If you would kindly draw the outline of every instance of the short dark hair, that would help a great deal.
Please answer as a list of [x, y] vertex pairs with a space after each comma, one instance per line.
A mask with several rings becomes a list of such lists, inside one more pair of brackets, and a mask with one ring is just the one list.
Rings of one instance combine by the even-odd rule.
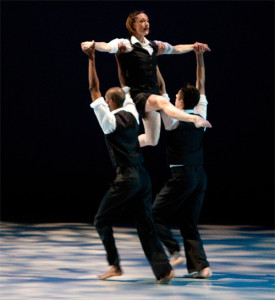
[[115, 87], [111, 88], [107, 91], [108, 97], [112, 99], [112, 100], [115, 104], [117, 108], [118, 108], [122, 107], [125, 99], [125, 93], [123, 89], [119, 87]]
[[184, 103], [184, 109], [193, 109], [198, 103], [200, 98], [200, 94], [197, 88], [193, 86], [189, 83], [185, 83], [181, 89], [180, 90], [179, 99], [183, 99]]
[[146, 14], [145, 13], [144, 11], [135, 11], [131, 13], [130, 13], [126, 21], [126, 27], [128, 30], [131, 36], [135, 34], [134, 24], [136, 20], [137, 15], [138, 15], [142, 13]]

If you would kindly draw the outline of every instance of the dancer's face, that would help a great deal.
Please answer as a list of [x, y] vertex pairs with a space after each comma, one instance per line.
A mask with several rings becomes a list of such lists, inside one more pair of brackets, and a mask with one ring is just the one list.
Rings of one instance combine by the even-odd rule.
[[110, 110], [111, 112], [113, 110], [112, 103], [112, 101], [110, 97], [109, 98], [108, 90], [105, 95], [105, 102], [107, 103]]
[[137, 35], [142, 36], [148, 35], [149, 33], [149, 29], [150, 25], [149, 24], [149, 20], [146, 14], [142, 13], [136, 16], [136, 20], [134, 24], [134, 27]]
[[180, 99], [181, 91], [180, 89], [176, 95], [175, 106], [175, 107], [179, 109], [183, 109], [184, 108], [184, 104], [183, 99]]

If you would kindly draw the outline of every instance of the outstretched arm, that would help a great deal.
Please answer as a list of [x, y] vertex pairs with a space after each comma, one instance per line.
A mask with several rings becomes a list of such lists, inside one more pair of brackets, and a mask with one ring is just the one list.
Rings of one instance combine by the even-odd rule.
[[158, 50], [157, 55], [168, 54], [182, 54], [187, 53], [191, 51], [199, 51], [203, 53], [207, 51], [211, 51], [207, 44], [196, 42], [193, 44], [182, 44], [173, 46], [167, 43], [162, 42], [160, 41], [156, 41], [156, 42], [158, 46]]
[[90, 47], [82, 52], [87, 54], [89, 58], [89, 89], [91, 93], [91, 97], [93, 102], [90, 106], [94, 109], [95, 114], [104, 133], [104, 134], [108, 134], [114, 131], [116, 127], [116, 120], [114, 114], [111, 113], [107, 103], [105, 101], [101, 94], [99, 86], [99, 81], [96, 70], [95, 61], [95, 45], [93, 42]]
[[208, 103], [205, 94], [205, 72], [204, 57], [203, 52], [197, 51], [195, 51], [196, 53], [197, 68], [196, 73], [196, 87], [198, 90], [200, 94], [200, 99], [198, 104], [194, 107], [194, 111], [195, 113], [200, 115], [204, 118], [206, 119], [207, 117], [207, 105]]
[[200, 93], [201, 94], [205, 94], [205, 69], [203, 53], [196, 51], [197, 69], [196, 87]]
[[126, 52], [126, 47], [123, 43], [119, 43], [118, 46], [118, 51], [115, 55], [116, 60], [117, 64], [118, 72], [119, 81], [122, 88], [126, 86], [126, 81], [125, 76], [121, 62], [120, 57], [121, 54]]
[[91, 41], [93, 42], [87, 41], [81, 43], [81, 47], [84, 52], [90, 48], [93, 43], [95, 46], [95, 50], [97, 50], [101, 52], [110, 52], [111, 48], [108, 43], [104, 42], [97, 42]]
[[183, 45], [179, 45], [173, 46], [173, 50], [171, 54], [181, 54], [189, 52], [194, 50], [197, 51], [205, 52], [206, 51], [211, 51], [207, 44], [199, 43], [197, 42], [193, 44]]
[[92, 42], [91, 46], [85, 50], [84, 51], [82, 47], [83, 52], [87, 54], [89, 58], [89, 69], [88, 73], [89, 81], [89, 88], [91, 95], [92, 101], [94, 101], [99, 98], [101, 97], [100, 87], [99, 84], [99, 80], [97, 74], [95, 63], [95, 44], [96, 43]]
[[99, 82], [96, 70], [95, 64], [95, 60], [93, 58], [93, 60], [89, 58], [89, 88], [91, 95], [92, 101], [94, 101], [99, 98], [101, 97], [100, 87], [99, 86]]

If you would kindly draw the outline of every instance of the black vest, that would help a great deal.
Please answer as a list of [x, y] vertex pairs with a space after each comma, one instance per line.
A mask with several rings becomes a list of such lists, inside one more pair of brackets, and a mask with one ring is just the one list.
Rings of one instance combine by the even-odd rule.
[[139, 132], [139, 126], [135, 117], [130, 113], [122, 110], [114, 114], [116, 119], [116, 128], [114, 132], [105, 135], [107, 147], [114, 167], [127, 167], [140, 165], [143, 161], [141, 156], [138, 138]]
[[179, 121], [179, 126], [175, 130], [167, 131], [166, 132], [167, 152], [169, 165], [203, 165], [203, 144], [204, 128], [196, 128], [194, 124], [190, 122]]
[[143, 49], [139, 43], [131, 44], [133, 48], [132, 52], [126, 53], [121, 55], [121, 62], [124, 73], [127, 86], [131, 87], [131, 93], [146, 92], [157, 94], [159, 93], [159, 89], [157, 86], [157, 77], [156, 73], [157, 59], [157, 55], [158, 47], [156, 43], [150, 40], [150, 43], [154, 50], [152, 56], [148, 52], [147, 50]]

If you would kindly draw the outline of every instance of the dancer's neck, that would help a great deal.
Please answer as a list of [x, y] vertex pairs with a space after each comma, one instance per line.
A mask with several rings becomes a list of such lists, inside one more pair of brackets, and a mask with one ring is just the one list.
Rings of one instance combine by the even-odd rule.
[[145, 36], [141, 35], [136, 35], [135, 38], [136, 36], [137, 40], [143, 44], [145, 44]]

